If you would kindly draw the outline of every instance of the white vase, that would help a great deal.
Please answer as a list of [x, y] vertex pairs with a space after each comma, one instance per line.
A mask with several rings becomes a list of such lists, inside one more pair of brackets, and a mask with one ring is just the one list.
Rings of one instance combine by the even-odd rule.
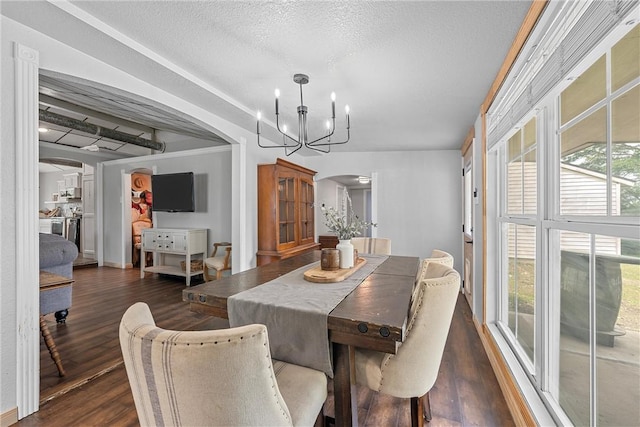
[[349, 238], [346, 240], [339, 240], [339, 242], [336, 246], [340, 253], [340, 268], [352, 268], [354, 265], [354, 248]]

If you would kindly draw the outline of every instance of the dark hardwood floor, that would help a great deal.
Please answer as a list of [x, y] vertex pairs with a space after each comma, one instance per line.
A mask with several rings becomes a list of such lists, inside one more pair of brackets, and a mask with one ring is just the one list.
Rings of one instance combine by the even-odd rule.
[[[186, 303], [180, 299], [185, 282], [179, 278], [148, 274], [145, 279], [139, 279], [139, 269], [123, 270], [105, 267], [74, 269], [73, 304], [65, 325], [57, 325], [52, 315], [46, 319], [68, 375], [63, 378], [58, 377], [56, 368], [43, 342], [41, 346], [41, 402], [40, 411], [19, 421], [18, 426], [135, 426], [139, 425], [119, 346], [118, 327], [122, 314], [133, 302], [142, 301], [148, 303], [158, 326], [169, 329], [198, 330], [228, 327], [227, 321], [190, 312]], [[437, 382], [431, 392], [432, 418], [429, 426], [514, 426], [512, 418], [472, 322], [470, 310], [462, 294], [458, 301]], [[409, 400], [398, 399], [376, 393], [363, 388], [358, 388], [359, 424], [365, 426], [410, 426]], [[325, 407], [325, 414], [333, 415], [332, 392]]]

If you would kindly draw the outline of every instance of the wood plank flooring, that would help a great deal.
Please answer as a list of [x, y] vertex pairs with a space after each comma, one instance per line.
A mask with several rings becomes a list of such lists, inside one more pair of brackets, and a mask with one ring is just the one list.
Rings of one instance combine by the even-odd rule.
[[[190, 312], [186, 303], [180, 299], [185, 282], [179, 278], [147, 274], [146, 279], [140, 279], [138, 269], [123, 270], [105, 267], [79, 269], [74, 271], [73, 304], [65, 325], [57, 325], [52, 315], [46, 319], [63, 361], [67, 376], [60, 378], [45, 346], [41, 343], [41, 404], [40, 411], [18, 422], [17, 426], [139, 426], [138, 421], [119, 346], [118, 327], [122, 314], [131, 304], [144, 300], [150, 307], [158, 326], [169, 329], [200, 330], [228, 327], [227, 321]], [[437, 382], [431, 392], [431, 403], [433, 418], [429, 426], [513, 426], [513, 421], [471, 319], [471, 312], [464, 298], [460, 295], [453, 320]], [[410, 426], [409, 401], [390, 397], [358, 387], [358, 401], [359, 423], [363, 426]], [[330, 387], [330, 397], [325, 407], [325, 414], [333, 416], [333, 404]]]

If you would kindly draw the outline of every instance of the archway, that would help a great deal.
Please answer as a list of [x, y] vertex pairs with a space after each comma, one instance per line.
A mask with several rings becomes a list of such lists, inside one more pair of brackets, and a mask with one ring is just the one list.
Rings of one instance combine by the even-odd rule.
[[[333, 207], [339, 210], [345, 209], [344, 203], [345, 194], [348, 194], [355, 214], [360, 218], [367, 222], [375, 222], [376, 208], [374, 202], [374, 190], [375, 184], [372, 176], [368, 175], [351, 175], [336, 175], [322, 178], [316, 181], [316, 232], [317, 236], [327, 234], [328, 230], [324, 223], [324, 217], [322, 211], [322, 207]], [[362, 237], [374, 237], [375, 233], [375, 228], [369, 227], [363, 231]]]

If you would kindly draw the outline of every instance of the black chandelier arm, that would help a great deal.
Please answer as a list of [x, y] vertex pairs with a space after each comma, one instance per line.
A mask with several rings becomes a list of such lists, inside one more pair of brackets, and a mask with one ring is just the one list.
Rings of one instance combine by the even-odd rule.
[[280, 129], [279, 122], [279, 113], [276, 113], [276, 129], [282, 134], [286, 136], [286, 134]]
[[[300, 145], [301, 147], [302, 143], [299, 140], [295, 139], [287, 134], [281, 131], [280, 132], [281, 134], [289, 140], [293, 142], [295, 144], [290, 147], [292, 147], [298, 145]], [[282, 146], [288, 147], [285, 142]]]
[[[318, 138], [310, 142], [304, 142], [304, 146], [310, 147], [314, 145], [318, 142], [331, 137], [335, 132], [335, 116], [332, 120], [332, 123], [331, 132], [328, 134]], [[320, 145], [322, 144], [318, 144], [316, 145]], [[326, 145], [328, 144], [323, 144]]]
[[259, 147], [262, 148], [285, 148], [285, 153], [287, 149], [296, 147], [295, 148], [295, 150], [294, 150], [289, 153], [287, 153], [287, 156], [293, 153], [301, 148], [303, 144], [290, 138], [288, 138], [295, 142], [295, 145], [287, 146], [289, 145], [281, 145], [277, 144], [271, 145], [264, 145], [260, 143], [260, 134], [258, 134], [257, 137], [257, 142]]
[[326, 148], [328, 149], [324, 150], [316, 147], [308, 144], [305, 144], [305, 148], [306, 147], [310, 149], [321, 153], [328, 153], [331, 151], [331, 147], [330, 144], [324, 144], [329, 146]]
[[285, 154], [286, 156], [290, 156], [292, 154], [296, 152], [301, 148], [302, 148], [302, 144], [298, 144], [296, 148], [292, 151], [287, 151], [290, 147], [294, 147], [292, 146], [284, 146], [285, 150]]
[[331, 135], [327, 135], [327, 136], [305, 144], [308, 148], [310, 148], [322, 146], [326, 146], [339, 145], [344, 144], [348, 142], [350, 138], [350, 131], [348, 127], [347, 130], [347, 139], [343, 141], [338, 142], [334, 142], [318, 143], [317, 142], [322, 140], [326, 138]]
[[[301, 146], [297, 148], [299, 148], [303, 145], [299, 138], [295, 139], [284, 132], [280, 129], [279, 122], [279, 113], [276, 113], [276, 128], [278, 131], [280, 133], [285, 137], [294, 142], [294, 146], [299, 145], [297, 146]], [[285, 146], [287, 145], [282, 145]]]

